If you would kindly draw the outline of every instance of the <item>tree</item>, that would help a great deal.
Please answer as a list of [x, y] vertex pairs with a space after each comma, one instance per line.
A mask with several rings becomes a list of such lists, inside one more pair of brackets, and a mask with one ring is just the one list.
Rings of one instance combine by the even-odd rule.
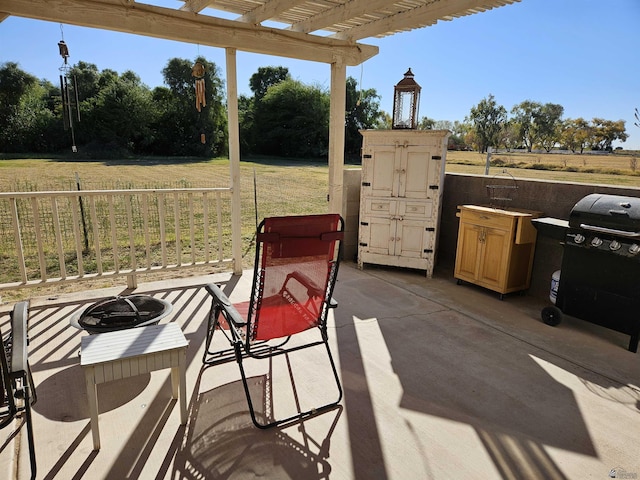
[[345, 143], [345, 154], [358, 155], [362, 144], [362, 138], [359, 132], [362, 129], [370, 129], [375, 127], [383, 113], [379, 109], [379, 100], [380, 98], [375, 89], [357, 90], [357, 82], [353, 77], [348, 77], [346, 81], [346, 120]]
[[270, 87], [286, 80], [290, 80], [291, 77], [287, 68], [282, 66], [276, 67], [270, 66], [268, 67], [259, 67], [256, 73], [255, 73], [250, 77], [249, 86], [254, 95], [254, 101], [260, 101], [264, 96]]
[[101, 73], [95, 64], [80, 61], [70, 68], [68, 74], [68, 79], [71, 80], [75, 77], [75, 81], [78, 91], [78, 97], [81, 102], [89, 98], [95, 97], [99, 92], [101, 87], [104, 87], [105, 80], [104, 78], [111, 72], [117, 77], [117, 72], [109, 71], [106, 70]]
[[157, 153], [176, 155], [197, 155], [202, 156], [219, 155], [226, 152], [228, 137], [225, 108], [223, 100], [223, 84], [216, 64], [198, 56], [195, 61], [204, 64], [205, 97], [206, 105], [197, 110], [196, 105], [195, 78], [191, 75], [194, 62], [184, 59], [174, 58], [170, 60], [162, 71], [165, 83], [170, 92], [154, 91], [155, 107], [160, 114], [155, 127], [157, 135], [172, 139], [167, 151]]
[[534, 119], [542, 107], [540, 103], [527, 100], [514, 106], [511, 111], [513, 121], [514, 121], [523, 145], [525, 146], [528, 152], [531, 152], [533, 146], [536, 140], [534, 125]]
[[507, 113], [504, 107], [496, 104], [494, 97], [491, 93], [488, 97], [480, 101], [478, 105], [471, 108], [470, 117], [479, 146], [482, 153], [486, 152], [488, 147], [499, 145], [499, 134], [507, 118]]
[[150, 90], [142, 85], [138, 76], [132, 72], [125, 72], [122, 76], [112, 79], [101, 88], [95, 98], [91, 100], [92, 108], [85, 114], [85, 118], [78, 128], [80, 133], [79, 138], [85, 142], [95, 142], [103, 146], [107, 145], [120, 147], [134, 153], [146, 153], [150, 151], [154, 140], [153, 132], [151, 127], [155, 119], [153, 102]]
[[618, 140], [624, 142], [629, 137], [626, 133], [625, 124], [625, 120], [612, 121], [599, 118], [593, 118], [592, 123], [593, 134], [591, 146], [594, 150], [600, 150], [611, 151], [613, 141]]
[[328, 93], [315, 86], [307, 86], [298, 81], [286, 80], [269, 88], [265, 96], [255, 106], [255, 123], [258, 133], [256, 140], [257, 153], [272, 155], [280, 155], [290, 157], [315, 157], [326, 155], [328, 149], [329, 97]]
[[509, 151], [521, 145], [521, 138], [520, 133], [519, 126], [513, 119], [509, 119], [503, 126], [500, 132], [500, 144], [504, 145], [505, 149]]
[[425, 116], [420, 118], [417, 128], [421, 130], [431, 130], [435, 129], [436, 120], [432, 119]]
[[389, 112], [382, 111], [379, 119], [375, 126], [376, 130], [377, 129], [387, 130], [392, 128], [392, 119], [391, 114], [387, 113]]
[[37, 78], [20, 69], [18, 64], [14, 62], [6, 62], [1, 65], [0, 70], [0, 151], [10, 151], [11, 145], [15, 145], [18, 139], [13, 136], [20, 131], [14, 124], [20, 108], [20, 102], [24, 94], [37, 85]]
[[581, 155], [589, 142], [589, 140], [592, 136], [592, 129], [588, 121], [582, 118], [575, 119], [567, 119], [562, 122], [561, 129], [560, 140], [563, 145], [574, 153], [578, 150]]
[[560, 129], [562, 122], [561, 118], [565, 109], [559, 104], [548, 103], [543, 105], [534, 113], [533, 126], [535, 132], [535, 136], [539, 144], [548, 152], [553, 148], [560, 138]]

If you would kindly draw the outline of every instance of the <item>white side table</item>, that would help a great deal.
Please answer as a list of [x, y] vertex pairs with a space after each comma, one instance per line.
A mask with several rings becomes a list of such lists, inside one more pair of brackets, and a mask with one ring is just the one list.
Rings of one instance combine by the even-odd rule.
[[139, 375], [171, 367], [172, 398], [179, 398], [181, 425], [186, 424], [187, 417], [186, 396], [186, 353], [188, 342], [178, 324], [170, 323], [162, 325], [155, 325], [86, 336], [81, 339], [81, 365], [84, 369], [89, 406], [94, 449], [100, 450], [97, 390], [98, 384]]

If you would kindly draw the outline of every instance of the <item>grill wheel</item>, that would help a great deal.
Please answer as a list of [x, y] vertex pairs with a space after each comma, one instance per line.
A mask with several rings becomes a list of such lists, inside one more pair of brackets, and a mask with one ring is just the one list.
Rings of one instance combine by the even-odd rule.
[[541, 312], [541, 316], [543, 321], [546, 325], [555, 326], [561, 323], [562, 317], [562, 311], [558, 307], [554, 306], [548, 306], [543, 308]]

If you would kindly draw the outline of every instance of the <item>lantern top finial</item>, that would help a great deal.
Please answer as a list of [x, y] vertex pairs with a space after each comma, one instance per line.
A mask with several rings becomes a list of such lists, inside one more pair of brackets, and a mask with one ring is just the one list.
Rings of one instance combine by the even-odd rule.
[[411, 69], [410, 67], [404, 75], [404, 78], [399, 82], [398, 82], [397, 86], [402, 87], [416, 87], [419, 89], [421, 88], [414, 79], [414, 75]]

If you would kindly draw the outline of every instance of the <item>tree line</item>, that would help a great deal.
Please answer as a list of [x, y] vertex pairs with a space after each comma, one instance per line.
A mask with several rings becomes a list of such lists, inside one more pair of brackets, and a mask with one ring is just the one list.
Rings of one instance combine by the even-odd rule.
[[619, 140], [624, 142], [628, 138], [624, 120], [613, 121], [595, 117], [591, 121], [580, 118], [575, 119], [569, 118], [563, 120], [564, 107], [558, 104], [548, 103], [544, 104], [529, 100], [524, 101], [512, 107], [509, 118], [505, 107], [497, 104], [492, 94], [473, 107], [467, 120], [469, 129], [461, 131], [464, 144], [471, 144], [484, 153], [490, 147], [503, 147], [508, 150], [522, 148], [530, 152], [534, 148], [541, 148], [548, 152], [556, 146], [577, 153], [583, 153], [585, 149], [604, 151], [611, 151], [613, 142]]
[[[139, 76], [130, 70], [121, 74], [109, 69], [100, 71], [96, 65], [81, 61], [69, 68], [65, 75], [71, 92], [67, 97], [79, 104], [80, 119], [73, 124], [73, 135], [79, 153], [89, 156], [153, 155], [210, 157], [228, 154], [228, 133], [224, 84], [217, 66], [201, 56], [195, 60], [204, 66], [204, 98], [198, 110], [193, 71], [195, 64], [189, 60], [176, 58], [169, 60], [162, 72], [164, 85], [151, 89], [142, 83]], [[243, 95], [238, 98], [242, 154], [259, 154], [309, 158], [326, 156], [328, 149], [329, 111], [329, 94], [325, 89], [293, 80], [285, 67], [261, 67], [250, 79], [251, 96]], [[73, 136], [63, 121], [63, 82], [58, 86], [25, 72], [14, 61], [0, 65], [0, 153], [52, 153], [70, 151]], [[361, 141], [358, 129], [375, 128], [383, 114], [379, 109], [379, 97], [373, 89], [357, 91], [357, 82], [349, 76], [347, 83], [346, 153], [358, 155]]]
[[[80, 61], [64, 72], [72, 92], [68, 96], [74, 104], [77, 98], [80, 121], [73, 124], [73, 137], [82, 156], [158, 155], [169, 156], [220, 156], [228, 153], [228, 131], [224, 85], [219, 68], [213, 63], [199, 56], [194, 62], [177, 58], [170, 59], [162, 71], [164, 85], [151, 89], [142, 83], [139, 76], [130, 70], [121, 74], [109, 69], [100, 71], [96, 65]], [[249, 80], [251, 95], [242, 95], [238, 98], [241, 151], [243, 155], [256, 154], [304, 158], [326, 158], [328, 150], [329, 113], [330, 93], [324, 88], [292, 79], [287, 67], [259, 67]], [[585, 149], [610, 150], [614, 140], [626, 141], [625, 122], [600, 119], [562, 119], [564, 108], [560, 105], [525, 101], [511, 108], [511, 115], [490, 95], [471, 108], [469, 116], [462, 121], [449, 122], [422, 117], [419, 122], [420, 129], [447, 129], [451, 131], [450, 148], [485, 151], [490, 147], [519, 148], [543, 148], [548, 151], [558, 145], [582, 153]], [[58, 86], [23, 71], [16, 62], [0, 64], [0, 153], [54, 153], [70, 151], [72, 136], [63, 120], [63, 82]], [[360, 90], [355, 79], [348, 77], [346, 83], [345, 154], [358, 159], [361, 145], [360, 129], [391, 128], [391, 114], [380, 110], [380, 98], [375, 89]], [[204, 81], [203, 98], [197, 98], [196, 77]], [[193, 76], [197, 62], [204, 67], [204, 75]]]

